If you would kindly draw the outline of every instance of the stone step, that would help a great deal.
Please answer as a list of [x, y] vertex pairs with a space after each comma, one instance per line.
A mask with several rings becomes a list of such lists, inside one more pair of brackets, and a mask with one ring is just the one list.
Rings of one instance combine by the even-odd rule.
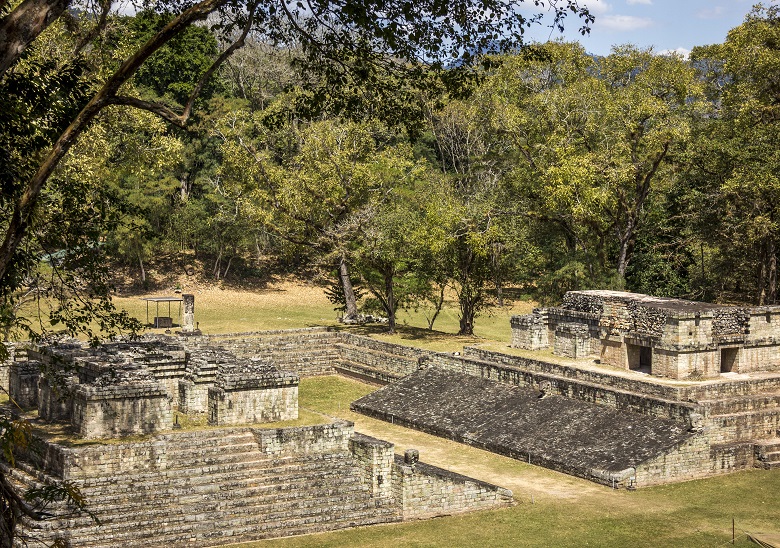
[[754, 466], [756, 468], [764, 469], [769, 470], [775, 470], [780, 469], [780, 460], [771, 462], [759, 461], [755, 461]]
[[[256, 481], [262, 481], [270, 478], [296, 476], [319, 470], [324, 466], [325, 461], [330, 469], [342, 469], [337, 460], [298, 460], [292, 458], [285, 460], [257, 459], [239, 463], [193, 467], [174, 470], [151, 471], [134, 474], [117, 483], [116, 477], [90, 478], [78, 482], [85, 489], [119, 489], [119, 485], [126, 485], [128, 489], [157, 489], [162, 481], [174, 485], [198, 485], [203, 482], [212, 483], [219, 481], [226, 477], [251, 478]], [[352, 464], [348, 457], [344, 456], [345, 465]]]
[[121, 543], [129, 547], [140, 546], [147, 548], [163, 547], [170, 548], [201, 546], [215, 546], [239, 541], [243, 542], [323, 532], [352, 527], [365, 526], [401, 521], [399, 517], [393, 512], [382, 508], [375, 511], [356, 513], [339, 517], [324, 515], [273, 523], [258, 522], [225, 528], [218, 524], [209, 531], [191, 530], [187, 531], [177, 530], [171, 531], [164, 529], [154, 531], [144, 537], [106, 534], [99, 531], [89, 537], [81, 536], [78, 545], [87, 548], [113, 548]]
[[[269, 519], [282, 519], [286, 515], [295, 515], [303, 513], [326, 513], [337, 507], [343, 509], [358, 509], [370, 506], [368, 492], [364, 486], [352, 483], [340, 484], [335, 482], [330, 486], [316, 486], [309, 484], [300, 484], [279, 488], [268, 488], [262, 492], [238, 493], [216, 493], [212, 496], [197, 496], [185, 500], [181, 497], [156, 497], [160, 504], [148, 508], [148, 498], [113, 505], [97, 504], [92, 506], [103, 527], [135, 529], [140, 518], [145, 526], [152, 523], [171, 523], [175, 521], [187, 522], [187, 516], [207, 516], [211, 520], [223, 522], [231, 516], [240, 516], [243, 520], [248, 515], [261, 514]], [[70, 521], [67, 528], [72, 529], [79, 526], [89, 527], [93, 525], [89, 517], [80, 517]]]
[[719, 425], [726, 425], [730, 422], [748, 417], [763, 417], [767, 418], [780, 417], [780, 407], [749, 411], [742, 411], [730, 413], [724, 413], [716, 415], [712, 415], [707, 419]]
[[765, 392], [729, 398], [714, 400], [702, 400], [699, 402], [704, 408], [706, 413], [712, 416], [716, 416], [742, 412], [758, 411], [768, 409], [772, 409], [780, 407], [780, 392]]
[[[200, 538], [213, 538], [241, 535], [241, 540], [249, 540], [238, 530], [243, 528], [245, 532], [267, 529], [280, 529], [280, 523], [286, 528], [307, 523], [311, 526], [325, 526], [322, 530], [333, 529], [332, 522], [340, 522], [352, 527], [357, 522], [372, 523], [394, 521], [398, 518], [392, 508], [376, 508], [374, 501], [366, 495], [355, 501], [355, 493], [346, 498], [342, 495], [324, 497], [301, 494], [295, 501], [258, 504], [245, 504], [217, 509], [202, 505], [183, 508], [175, 513], [163, 513], [157, 517], [146, 508], [140, 507], [143, 512], [135, 515], [122, 514], [121, 521], [104, 521], [100, 527], [85, 519], [72, 520], [64, 525], [74, 539], [97, 535], [103, 539], [110, 538], [113, 542], [128, 541], [133, 545], [147, 536], [155, 545], [166, 533], [188, 537], [197, 532]], [[92, 545], [79, 541], [78, 546]], [[204, 522], [203, 515], [208, 515], [208, 521]], [[332, 513], [336, 507], [340, 511], [336, 514]], [[283, 534], [278, 531], [271, 536]]]
[[341, 361], [354, 362], [362, 365], [379, 369], [397, 375], [404, 376], [417, 369], [418, 362], [416, 357], [408, 357], [386, 352], [365, 346], [359, 346], [347, 343], [340, 343], [335, 346], [339, 351]]
[[758, 468], [771, 469], [775, 469], [780, 468], [780, 438], [773, 438], [757, 441], [754, 445], [754, 466]]
[[389, 384], [399, 379], [403, 378], [403, 375], [392, 373], [355, 362], [341, 359], [335, 367], [336, 372], [343, 375], [372, 383]]
[[[201, 501], [239, 491], [247, 496], [264, 495], [269, 492], [282, 492], [295, 486], [306, 485], [317, 486], [325, 481], [335, 485], [343, 486], [351, 484], [343, 479], [343, 475], [354, 474], [354, 468], [342, 468], [327, 472], [308, 469], [299, 473], [292, 473], [277, 476], [269, 474], [262, 477], [254, 476], [236, 478], [230, 475], [221, 482], [216, 476], [207, 482], [199, 482], [195, 485], [184, 482], [159, 481], [156, 485], [152, 482], [142, 485], [131, 483], [115, 487], [109, 491], [105, 490], [84, 488], [82, 490], [90, 505], [104, 509], [111, 505], [127, 505], [137, 498], [149, 496], [175, 498], [183, 505], [195, 501]], [[311, 481], [312, 474], [316, 474], [316, 481]]]

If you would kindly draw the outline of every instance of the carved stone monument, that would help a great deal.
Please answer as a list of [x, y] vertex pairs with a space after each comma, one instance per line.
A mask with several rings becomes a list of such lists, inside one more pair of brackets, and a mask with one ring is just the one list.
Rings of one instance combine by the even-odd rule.
[[182, 297], [183, 301], [182, 332], [185, 333], [192, 333], [195, 331], [194, 312], [194, 294], [183, 294]]

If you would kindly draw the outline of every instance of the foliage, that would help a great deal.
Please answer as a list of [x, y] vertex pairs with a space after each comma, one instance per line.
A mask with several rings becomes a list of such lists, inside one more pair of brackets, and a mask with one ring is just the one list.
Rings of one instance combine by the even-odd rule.
[[695, 49], [693, 56], [706, 71], [712, 99], [712, 115], [700, 124], [696, 146], [691, 150], [689, 179], [699, 198], [692, 215], [697, 221], [704, 242], [717, 245], [708, 272], [708, 282], [718, 289], [721, 295], [737, 295], [761, 304], [775, 303], [778, 297], [777, 270], [777, 251], [780, 181], [777, 176], [780, 159], [775, 143], [780, 135], [780, 112], [777, 101], [780, 91], [775, 75], [780, 64], [780, 9], [776, 6], [765, 7], [758, 5], [748, 16], [744, 24], [730, 31], [724, 44]]

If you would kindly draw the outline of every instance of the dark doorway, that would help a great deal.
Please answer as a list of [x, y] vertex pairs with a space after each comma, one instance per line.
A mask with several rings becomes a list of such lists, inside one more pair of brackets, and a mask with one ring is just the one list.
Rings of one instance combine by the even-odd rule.
[[651, 347], [626, 343], [629, 369], [650, 374], [652, 371], [652, 351]]
[[720, 373], [732, 372], [736, 372], [738, 364], [738, 354], [739, 348], [722, 348], [721, 351]]

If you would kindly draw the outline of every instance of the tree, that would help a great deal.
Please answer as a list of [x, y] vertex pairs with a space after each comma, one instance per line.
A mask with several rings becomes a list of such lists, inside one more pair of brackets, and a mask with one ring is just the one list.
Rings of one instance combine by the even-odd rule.
[[705, 241], [716, 246], [709, 253], [712, 283], [727, 299], [729, 295], [761, 304], [776, 304], [778, 297], [778, 239], [780, 233], [780, 159], [776, 144], [780, 136], [780, 89], [776, 76], [780, 67], [780, 7], [757, 5], [742, 25], [730, 31], [724, 44], [695, 49], [692, 55], [707, 77], [713, 110], [709, 118], [703, 121], [690, 157], [689, 183], [698, 197], [692, 213]]
[[549, 43], [507, 59], [485, 83], [486, 91], [479, 96], [492, 114], [486, 134], [489, 139], [509, 141], [513, 147], [506, 156], [515, 160], [515, 167], [509, 176], [520, 214], [537, 223], [551, 243], [560, 242], [561, 251], [552, 251], [549, 271], [556, 272], [553, 283], [563, 289], [569, 282], [622, 287], [650, 196], [659, 185], [670, 182], [670, 155], [685, 144], [702, 95], [692, 66], [674, 55], [655, 55], [652, 51], [626, 47], [614, 48], [611, 55], [596, 60], [575, 44]]
[[[150, 111], [175, 126], [186, 126], [197, 98], [222, 63], [243, 44], [250, 32], [269, 43], [295, 45], [303, 52], [301, 67], [320, 76], [321, 86], [311, 95], [314, 102], [335, 85], [355, 88], [359, 81], [374, 86], [384, 81], [376, 75], [385, 72], [403, 75], [423, 84], [435, 73], [457, 85], [477, 52], [517, 47], [529, 20], [508, 0], [429, 0], [412, 4], [405, 0], [384, 0], [377, 2], [320, 0], [293, 5], [274, 1], [203, 0], [193, 3], [162, 2], [157, 8], [173, 17], [142, 44], [129, 47], [119, 59], [91, 65], [84, 60], [91, 55], [98, 56], [114, 46], [107, 41], [113, 4], [109, 1], [79, 3], [72, 0], [23, 0], [18, 3], [0, 0], [0, 142], [2, 173], [0, 268], [0, 310], [25, 285], [39, 264], [38, 245], [29, 245], [32, 232], [41, 228], [39, 216], [50, 195], [72, 201], [82, 213], [78, 220], [89, 219], [88, 213], [104, 201], [105, 193], [77, 186], [57, 185], [55, 175], [70, 152], [105, 111], [115, 105]], [[175, 93], [193, 90], [187, 95], [181, 93], [181, 108], [138, 97], [128, 85], [141, 68], [170, 41], [186, 33], [190, 25], [219, 11], [213, 30], [220, 29], [229, 44], [188, 86], [177, 86]], [[70, 278], [65, 285], [72, 286], [79, 271], [96, 275], [81, 304], [68, 303], [70, 314], [52, 317], [54, 321], [70, 317], [72, 330], [86, 330], [95, 313], [107, 312], [105, 328], [121, 324], [122, 317], [110, 315], [110, 288], [105, 282], [105, 264], [87, 261], [98, 254], [88, 252], [99, 247], [100, 230], [88, 222], [86, 232], [70, 222], [64, 228], [75, 231], [58, 240]], [[21, 512], [33, 517], [41, 517], [12, 492], [4, 488], [0, 497], [4, 519], [4, 542], [12, 543], [15, 517]], [[47, 61], [40, 47], [50, 32], [67, 34], [72, 46], [68, 55]], [[593, 19], [572, 0], [553, 2], [553, 24], [559, 25], [568, 11], [583, 17], [586, 25]], [[55, 230], [39, 236], [37, 241], [53, 243]], [[462, 61], [457, 70], [443, 70], [454, 58]], [[94, 193], [96, 200], [86, 201], [84, 193]], [[95, 308], [91, 296], [98, 297], [102, 305]], [[5, 476], [0, 474], [0, 484], [7, 485]]]

